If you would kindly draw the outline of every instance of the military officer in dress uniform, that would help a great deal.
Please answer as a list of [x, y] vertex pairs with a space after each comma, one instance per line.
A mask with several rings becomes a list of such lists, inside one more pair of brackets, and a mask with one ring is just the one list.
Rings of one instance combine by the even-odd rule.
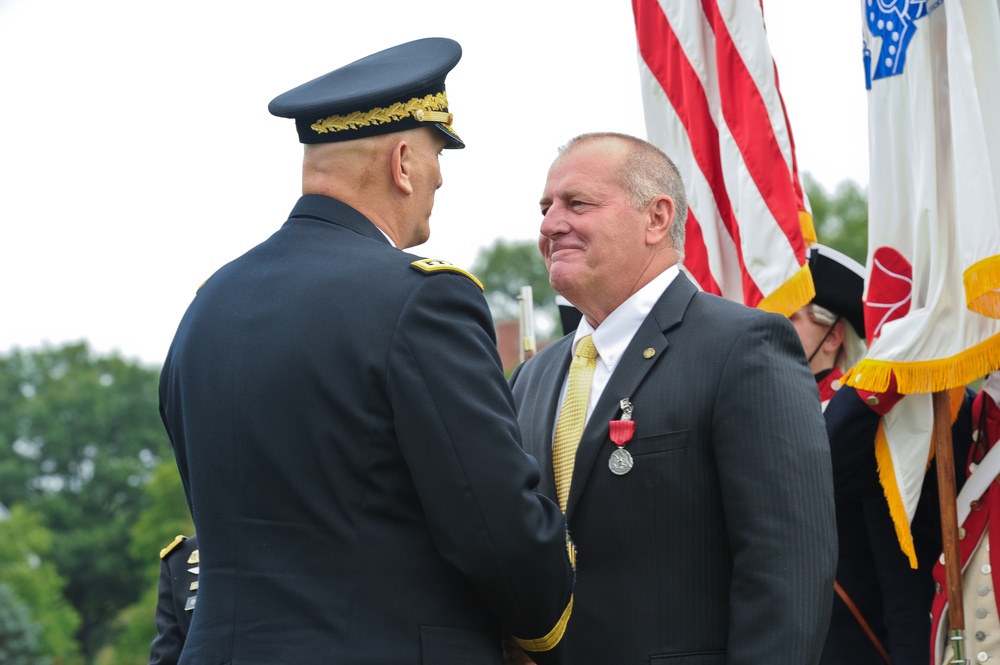
[[181, 321], [160, 377], [160, 405], [205, 559], [198, 602], [180, 663], [395, 664], [500, 665], [502, 636], [507, 632], [539, 663], [550, 663], [571, 613], [574, 574], [564, 516], [554, 502], [533, 490], [540, 480], [537, 462], [524, 452], [483, 289], [475, 277], [448, 263], [403, 252], [427, 240], [435, 193], [442, 183], [440, 153], [464, 145], [454, 128], [444, 78], [462, 57], [459, 43], [436, 37], [410, 42], [363, 58], [278, 96], [268, 106], [273, 115], [294, 119], [304, 150], [302, 195], [285, 224], [264, 242], [220, 269], [202, 286]]
[[172, 542], [160, 551], [161, 566], [156, 616], [157, 635], [151, 646], [149, 665], [176, 665], [179, 661], [196, 603], [200, 560], [197, 538], [178, 535]]
[[[1000, 574], [1000, 542], [995, 553], [991, 546], [992, 536], [1000, 532], [1000, 486], [996, 483], [1000, 472], [1000, 446], [995, 445], [1000, 438], [1000, 374], [992, 373], [987, 377], [973, 403], [972, 416], [974, 443], [965, 468], [969, 476], [957, 498], [958, 520], [961, 525], [959, 547], [963, 571], [962, 586], [965, 626], [965, 657], [975, 663], [992, 663], [1000, 660], [1000, 604], [997, 599], [995, 575]], [[954, 656], [949, 639], [946, 576], [942, 556], [934, 567], [936, 588], [932, 609], [931, 662], [936, 665], [949, 663]], [[962, 460], [956, 459], [956, 467], [962, 467]]]
[[[877, 473], [874, 443], [880, 419], [902, 396], [893, 391], [876, 395], [841, 384], [842, 374], [864, 356], [864, 268], [851, 258], [824, 245], [813, 245], [808, 261], [817, 293], [813, 301], [791, 316], [815, 375], [825, 415], [833, 465], [838, 544], [838, 562], [832, 618], [820, 663], [824, 665], [884, 665], [891, 660], [894, 665], [923, 665], [928, 661], [924, 646], [930, 627], [927, 617], [933, 586], [930, 570], [941, 544], [936, 472], [933, 467], [927, 472], [917, 512], [911, 525], [919, 564], [914, 570], [901, 549]], [[954, 435], [958, 443], [969, 434], [960, 417]]]

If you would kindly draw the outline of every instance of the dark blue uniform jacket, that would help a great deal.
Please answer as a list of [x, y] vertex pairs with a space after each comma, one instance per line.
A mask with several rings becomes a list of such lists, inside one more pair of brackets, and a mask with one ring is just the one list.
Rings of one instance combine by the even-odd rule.
[[201, 288], [181, 322], [160, 379], [161, 410], [176, 456], [203, 553], [198, 605], [181, 664], [499, 663], [502, 626], [522, 639], [557, 639], [571, 599], [572, 572], [565, 547], [565, 521], [556, 504], [533, 491], [539, 477], [536, 461], [521, 450], [513, 403], [503, 376], [491, 318], [479, 285], [455, 271], [424, 272], [410, 264], [418, 258], [392, 247], [383, 234], [359, 212], [333, 199], [309, 194], [300, 199], [287, 222], [272, 237], [219, 270]]

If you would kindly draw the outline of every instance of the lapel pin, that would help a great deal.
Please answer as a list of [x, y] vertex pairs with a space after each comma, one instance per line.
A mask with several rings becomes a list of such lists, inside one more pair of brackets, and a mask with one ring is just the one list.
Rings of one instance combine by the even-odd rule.
[[643, 357], [647, 359], [648, 359], [652, 358], [655, 354], [656, 352], [654, 348], [650, 347], [647, 347], [643, 352]]

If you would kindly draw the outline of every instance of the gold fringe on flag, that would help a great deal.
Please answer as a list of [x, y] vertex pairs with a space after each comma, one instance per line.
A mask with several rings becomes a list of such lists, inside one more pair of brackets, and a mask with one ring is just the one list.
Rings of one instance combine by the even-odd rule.
[[876, 436], [876, 457], [879, 477], [902, 552], [908, 557], [911, 568], [916, 569], [918, 565], [916, 554], [908, 517], [901, 496], [896, 478], [891, 455], [882, 422], [880, 421]]
[[[918, 564], [909, 521], [901, 496], [896, 478], [890, 450], [884, 431], [883, 422], [880, 421], [876, 437], [876, 457], [879, 478], [895, 529], [901, 550], [908, 557], [911, 568], [916, 569]], [[951, 425], [955, 423], [964, 399], [965, 387], [951, 389], [949, 396]], [[926, 470], [934, 456], [936, 446], [932, 435]]]
[[1000, 318], [1000, 263], [1000, 256], [992, 256], [975, 263], [964, 271], [964, 285], [968, 308], [973, 311], [992, 318]]
[[848, 385], [873, 392], [883, 392], [888, 389], [891, 375], [895, 375], [899, 392], [903, 394], [931, 393], [965, 386], [1000, 367], [1000, 333], [949, 358], [921, 361], [890, 361], [865, 358], [845, 374], [841, 381]]
[[775, 291], [766, 297], [757, 305], [758, 309], [779, 314], [788, 317], [805, 305], [812, 301], [816, 294], [815, 288], [809, 267], [807, 262], [788, 280]]
[[812, 216], [808, 211], [800, 210], [798, 214], [802, 236], [804, 241], [807, 246], [810, 246], [818, 242], [818, 238], [816, 233]]

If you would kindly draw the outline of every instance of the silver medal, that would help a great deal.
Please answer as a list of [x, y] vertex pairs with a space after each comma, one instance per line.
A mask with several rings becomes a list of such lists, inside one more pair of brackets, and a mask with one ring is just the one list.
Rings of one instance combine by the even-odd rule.
[[612, 453], [609, 460], [609, 468], [615, 475], [623, 475], [629, 472], [633, 466], [633, 460], [631, 455], [624, 447], [618, 447]]

